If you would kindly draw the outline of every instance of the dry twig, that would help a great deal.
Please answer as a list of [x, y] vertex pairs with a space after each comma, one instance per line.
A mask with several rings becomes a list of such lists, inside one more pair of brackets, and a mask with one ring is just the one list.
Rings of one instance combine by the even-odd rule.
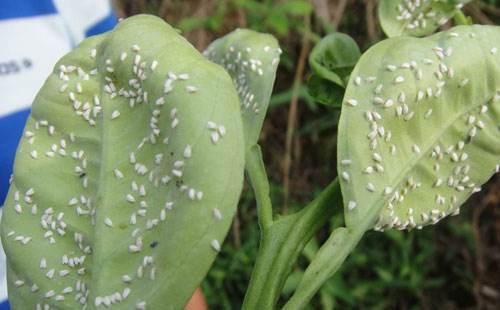
[[[283, 164], [283, 178], [284, 198], [283, 213], [286, 214], [288, 208], [288, 204], [290, 183], [290, 171], [292, 159], [292, 145], [297, 119], [297, 109], [299, 92], [303, 77], [306, 60], [310, 49], [310, 39], [309, 39], [308, 31], [304, 33], [302, 40], [302, 46], [299, 57], [293, 83], [292, 94], [288, 116], [288, 122], [286, 135], [285, 154]], [[305, 28], [310, 29], [310, 16], [305, 16], [304, 19]]]

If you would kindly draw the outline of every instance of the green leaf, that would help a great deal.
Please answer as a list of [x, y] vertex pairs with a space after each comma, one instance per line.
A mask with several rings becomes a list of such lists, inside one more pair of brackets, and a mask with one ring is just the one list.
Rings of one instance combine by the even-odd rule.
[[281, 36], [287, 36], [290, 29], [290, 21], [287, 15], [280, 11], [271, 11], [264, 21], [263, 21], [266, 26], [271, 30], [275, 32]]
[[309, 63], [313, 73], [307, 81], [308, 92], [313, 97], [316, 102], [336, 107], [340, 107], [347, 82], [350, 74], [361, 54], [356, 42], [350, 36], [340, 33], [333, 33], [322, 39], [313, 49], [309, 57]]
[[229, 34], [213, 42], [204, 52], [205, 56], [212, 61], [224, 67], [232, 78], [239, 95], [242, 115], [245, 139], [245, 144], [247, 149], [257, 143], [268, 106], [271, 95], [281, 52], [277, 42], [273, 36], [252, 31], [245, 29], [237, 29]]
[[317, 75], [312, 74], [307, 81], [307, 89], [310, 96], [313, 97], [316, 102], [337, 108], [341, 107], [343, 97], [345, 89], [337, 84], [325, 79], [323, 79]]
[[311, 13], [312, 9], [312, 7], [310, 3], [304, 0], [289, 0], [282, 3], [278, 4], [276, 10], [284, 12], [293, 15], [303, 16]]
[[88, 39], [60, 60], [36, 97], [15, 161], [14, 177], [5, 206], [1, 228], [2, 238], [8, 261], [9, 301], [14, 309], [34, 309], [39, 306], [62, 309], [103, 309], [112, 302], [121, 309], [181, 309], [201, 281], [219, 250], [236, 208], [243, 180], [244, 158], [243, 132], [237, 94], [227, 73], [207, 60], [171, 27], [155, 16], [138, 15], [123, 21], [110, 33]]
[[345, 88], [351, 72], [361, 55], [359, 48], [354, 40], [348, 35], [341, 33], [332, 33], [323, 38], [313, 49], [309, 57], [309, 64], [314, 74], [321, 78], [332, 82], [340, 86]]
[[[479, 188], [493, 174], [500, 169], [500, 82], [500, 28], [491, 26], [459, 26], [427, 38], [398, 37], [386, 40], [374, 46], [363, 55], [353, 72], [345, 95], [339, 127], [338, 158], [338, 169], [341, 181], [347, 227], [354, 229], [368, 229], [374, 226], [380, 230], [388, 228], [406, 229], [417, 228], [436, 223], [447, 215], [457, 214], [462, 203]], [[355, 82], [358, 77], [363, 81], [360, 85]]]
[[187, 17], [182, 19], [177, 26], [180, 29], [184, 32], [187, 32], [202, 28], [207, 23], [207, 19], [197, 16], [193, 16], [195, 17]]
[[[294, 90], [290, 88], [281, 92], [275, 93], [272, 96], [270, 100], [269, 106], [271, 109], [275, 108], [284, 104], [289, 104], [294, 94]], [[309, 94], [305, 85], [300, 85], [298, 92], [298, 98], [304, 101], [309, 106], [314, 106], [314, 100]]]
[[415, 36], [419, 37], [431, 34], [440, 26], [444, 24], [459, 10], [471, 0], [381, 0], [378, 7], [379, 20], [383, 30], [388, 37], [393, 37], [402, 35]]

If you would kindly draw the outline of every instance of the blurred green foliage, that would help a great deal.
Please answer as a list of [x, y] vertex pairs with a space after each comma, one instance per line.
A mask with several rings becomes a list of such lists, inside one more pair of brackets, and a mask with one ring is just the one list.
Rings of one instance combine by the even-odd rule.
[[273, 1], [235, 0], [230, 1], [217, 1], [215, 4], [215, 9], [209, 16], [193, 16], [184, 18], [178, 23], [177, 27], [185, 32], [203, 28], [204, 29], [217, 32], [220, 30], [228, 14], [235, 10], [244, 10], [249, 28], [257, 31], [274, 33], [280, 36], [287, 36], [294, 29], [297, 24], [295, 18], [311, 14], [312, 6], [307, 0], [292, 0], [279, 2]]

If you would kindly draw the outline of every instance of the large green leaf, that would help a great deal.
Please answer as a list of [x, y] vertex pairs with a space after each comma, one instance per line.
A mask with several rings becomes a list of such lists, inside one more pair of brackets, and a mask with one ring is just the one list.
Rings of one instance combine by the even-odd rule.
[[378, 7], [379, 19], [383, 30], [388, 37], [392, 37], [401, 35], [418, 36], [425, 36], [431, 34], [440, 26], [447, 22], [462, 6], [471, 0], [381, 0]]
[[237, 95], [229, 75], [223, 69], [207, 60], [171, 27], [158, 18], [143, 15], [124, 20], [112, 32], [85, 40], [80, 46], [60, 60], [36, 97], [15, 161], [14, 177], [5, 206], [1, 229], [3, 242], [8, 258], [9, 299], [14, 309], [33, 309], [47, 305], [55, 309], [101, 309], [113, 304], [120, 309], [181, 309], [202, 279], [220, 248], [236, 208], [243, 180], [244, 158], [243, 132]]
[[241, 109], [245, 138], [245, 144], [247, 149], [254, 145], [258, 139], [266, 113], [271, 95], [281, 52], [277, 42], [273, 36], [256, 32], [248, 29], [238, 29], [213, 42], [204, 52], [207, 58], [224, 67], [231, 76], [240, 97]]
[[[353, 72], [345, 95], [339, 127], [338, 166], [344, 200], [347, 227], [355, 228], [361, 225], [365, 227], [409, 229], [435, 223], [447, 215], [458, 213], [460, 205], [486, 181], [499, 168], [500, 158], [500, 51], [500, 28], [491, 26], [460, 26], [427, 38], [399, 37], [383, 41], [373, 47], [364, 54]], [[354, 82], [359, 76], [363, 82], [358, 85]]]

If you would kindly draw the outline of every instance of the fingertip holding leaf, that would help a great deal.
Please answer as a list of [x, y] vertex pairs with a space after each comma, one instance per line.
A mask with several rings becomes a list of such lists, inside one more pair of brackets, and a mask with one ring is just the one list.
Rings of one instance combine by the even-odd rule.
[[[344, 202], [347, 227], [367, 229], [373, 227], [378, 230], [391, 228], [402, 229], [420, 228], [437, 222], [448, 215], [457, 214], [461, 205], [469, 196], [478, 191], [491, 175], [499, 171], [500, 155], [500, 79], [500, 28], [491, 26], [459, 26], [427, 38], [398, 37], [383, 41], [368, 50], [362, 57], [354, 70], [345, 94], [339, 127], [338, 166]], [[355, 82], [357, 76], [365, 82], [359, 85]]]
[[243, 130], [237, 95], [229, 75], [220, 67], [208, 61], [172, 28], [159, 18], [140, 15], [122, 21], [112, 32], [85, 40], [81, 45], [61, 59], [37, 95], [16, 156], [14, 176], [5, 205], [1, 228], [2, 239], [8, 260], [9, 301], [14, 309], [34, 309], [41, 307], [76, 309], [102, 309], [113, 304], [124, 309], [181, 309], [207, 271], [219, 250], [236, 208], [243, 180], [244, 158]]
[[471, 0], [452, 0], [448, 1], [438, 0], [381, 0], [378, 6], [379, 21], [385, 34], [389, 37], [393, 37], [402, 35], [415, 36], [419, 37], [432, 34], [437, 29], [448, 21], [459, 10]]
[[238, 29], [219, 39], [218, 39], [208, 46], [204, 53], [207, 58], [225, 68], [232, 78], [240, 99], [245, 139], [245, 144], [247, 150], [257, 142], [267, 110], [273, 87], [280, 56], [281, 50], [275, 38], [268, 34], [264, 34], [246, 29]]

